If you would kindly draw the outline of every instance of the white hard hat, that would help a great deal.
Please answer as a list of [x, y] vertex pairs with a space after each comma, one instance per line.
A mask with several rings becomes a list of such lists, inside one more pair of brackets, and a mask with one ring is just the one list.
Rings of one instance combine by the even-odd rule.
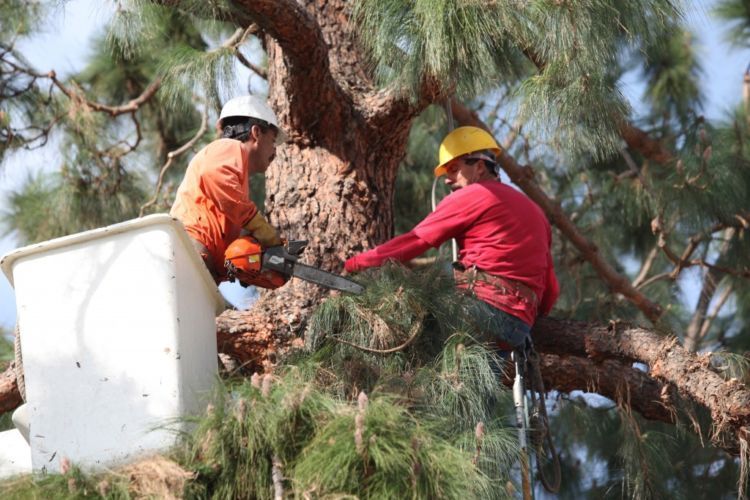
[[246, 95], [234, 98], [225, 103], [220, 113], [219, 122], [225, 118], [237, 116], [255, 118], [266, 122], [274, 126], [278, 131], [277, 144], [284, 142], [288, 137], [279, 126], [276, 115], [264, 100], [252, 95]]

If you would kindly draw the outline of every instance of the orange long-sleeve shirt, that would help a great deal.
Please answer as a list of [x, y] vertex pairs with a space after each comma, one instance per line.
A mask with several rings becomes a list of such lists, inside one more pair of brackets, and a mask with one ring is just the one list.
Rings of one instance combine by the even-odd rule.
[[189, 235], [205, 246], [209, 253], [216, 271], [221, 274], [224, 272], [224, 254], [226, 247], [240, 235], [240, 231], [258, 211], [257, 206], [249, 199], [248, 164], [247, 155], [243, 153], [240, 141], [232, 139], [220, 139], [211, 143], [198, 152], [189, 164], [182, 182], [178, 189], [170, 214], [181, 221]]

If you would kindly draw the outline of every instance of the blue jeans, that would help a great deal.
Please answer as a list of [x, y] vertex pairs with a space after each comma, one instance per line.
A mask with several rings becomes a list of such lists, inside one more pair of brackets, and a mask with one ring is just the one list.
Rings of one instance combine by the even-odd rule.
[[[502, 341], [518, 349], [523, 349], [528, 338], [529, 340], [531, 327], [520, 319], [514, 316], [496, 308], [474, 297], [470, 298], [472, 313], [476, 327], [483, 340], [491, 342]], [[505, 358], [509, 353], [506, 351], [499, 351], [500, 355]]]

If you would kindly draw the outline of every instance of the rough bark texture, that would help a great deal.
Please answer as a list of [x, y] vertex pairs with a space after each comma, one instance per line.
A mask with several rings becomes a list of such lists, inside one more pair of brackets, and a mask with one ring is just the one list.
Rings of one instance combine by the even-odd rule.
[[[265, 46], [268, 56], [269, 99], [291, 140], [278, 149], [276, 158], [266, 174], [266, 212], [271, 221], [287, 239], [306, 239], [310, 242], [301, 262], [335, 272], [341, 271], [345, 258], [393, 236], [393, 194], [397, 167], [405, 149], [412, 120], [430, 101], [414, 102], [377, 90], [363, 68], [366, 59], [357, 45], [349, 17], [349, 3], [342, 0], [313, 1], [269, 0], [236, 1], [248, 17], [236, 20], [244, 26], [254, 22], [265, 35]], [[264, 294], [252, 311], [227, 313], [219, 321], [220, 325], [231, 324], [232, 338], [220, 333], [220, 344], [230, 352], [252, 352], [268, 343], [285, 345], [302, 330], [311, 306], [318, 303], [328, 291], [293, 279], [290, 284], [271, 294]]]
[[[717, 444], [736, 454], [739, 450], [739, 441], [750, 439], [750, 390], [736, 379], [726, 380], [711, 367], [711, 354], [696, 355], [689, 352], [673, 337], [665, 337], [653, 331], [625, 324], [613, 322], [606, 326], [597, 324], [543, 318], [538, 321], [533, 331], [536, 345], [541, 352], [570, 356], [585, 357], [596, 362], [604, 363], [613, 360], [623, 363], [639, 362], [647, 365], [649, 377], [674, 387], [682, 398], [710, 410]], [[629, 386], [631, 401], [648, 395], [638, 393], [640, 388]], [[608, 376], [627, 378], [626, 374], [613, 371]], [[667, 394], [666, 401], [671, 398]]]
[[17, 386], [14, 366], [14, 362], [11, 362], [7, 369], [0, 376], [0, 413], [2, 413], [13, 410], [22, 404], [22, 399]]

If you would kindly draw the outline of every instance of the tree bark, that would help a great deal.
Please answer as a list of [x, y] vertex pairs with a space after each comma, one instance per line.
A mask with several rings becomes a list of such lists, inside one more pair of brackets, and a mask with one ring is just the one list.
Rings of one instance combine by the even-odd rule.
[[[711, 353], [700, 355], [692, 354], [679, 344], [675, 337], [666, 337], [657, 332], [630, 325], [614, 322], [607, 325], [541, 318], [534, 327], [533, 334], [539, 352], [557, 354], [563, 356], [584, 356], [596, 362], [616, 360], [622, 363], [640, 362], [646, 365], [650, 378], [675, 387], [682, 398], [708, 410], [712, 418], [716, 444], [735, 454], [739, 452], [741, 440], [745, 441], [750, 438], [750, 389], [736, 379], [725, 380], [711, 366]], [[638, 392], [638, 387], [629, 387], [631, 395]], [[612, 372], [609, 376], [618, 377], [617, 372]]]
[[14, 364], [13, 360], [6, 370], [0, 376], [0, 414], [13, 410], [22, 404], [22, 399], [17, 386]]
[[[288, 239], [310, 240], [301, 262], [335, 272], [342, 270], [344, 259], [391, 237], [393, 232], [393, 196], [397, 169], [405, 150], [412, 119], [429, 103], [429, 97], [415, 102], [377, 89], [363, 68], [366, 58], [356, 43], [347, 1], [242, 0], [236, 2], [247, 16], [234, 20], [242, 25], [256, 24], [265, 35], [264, 43], [268, 58], [269, 100], [291, 140], [278, 148], [276, 157], [266, 174], [266, 212], [271, 223]], [[263, 295], [251, 311], [226, 313], [219, 321], [219, 325], [230, 324], [234, 335], [219, 334], [220, 347], [247, 360], [247, 353], [254, 353], [287, 345], [302, 332], [311, 307], [318, 303], [329, 291], [294, 279], [283, 288]]]

